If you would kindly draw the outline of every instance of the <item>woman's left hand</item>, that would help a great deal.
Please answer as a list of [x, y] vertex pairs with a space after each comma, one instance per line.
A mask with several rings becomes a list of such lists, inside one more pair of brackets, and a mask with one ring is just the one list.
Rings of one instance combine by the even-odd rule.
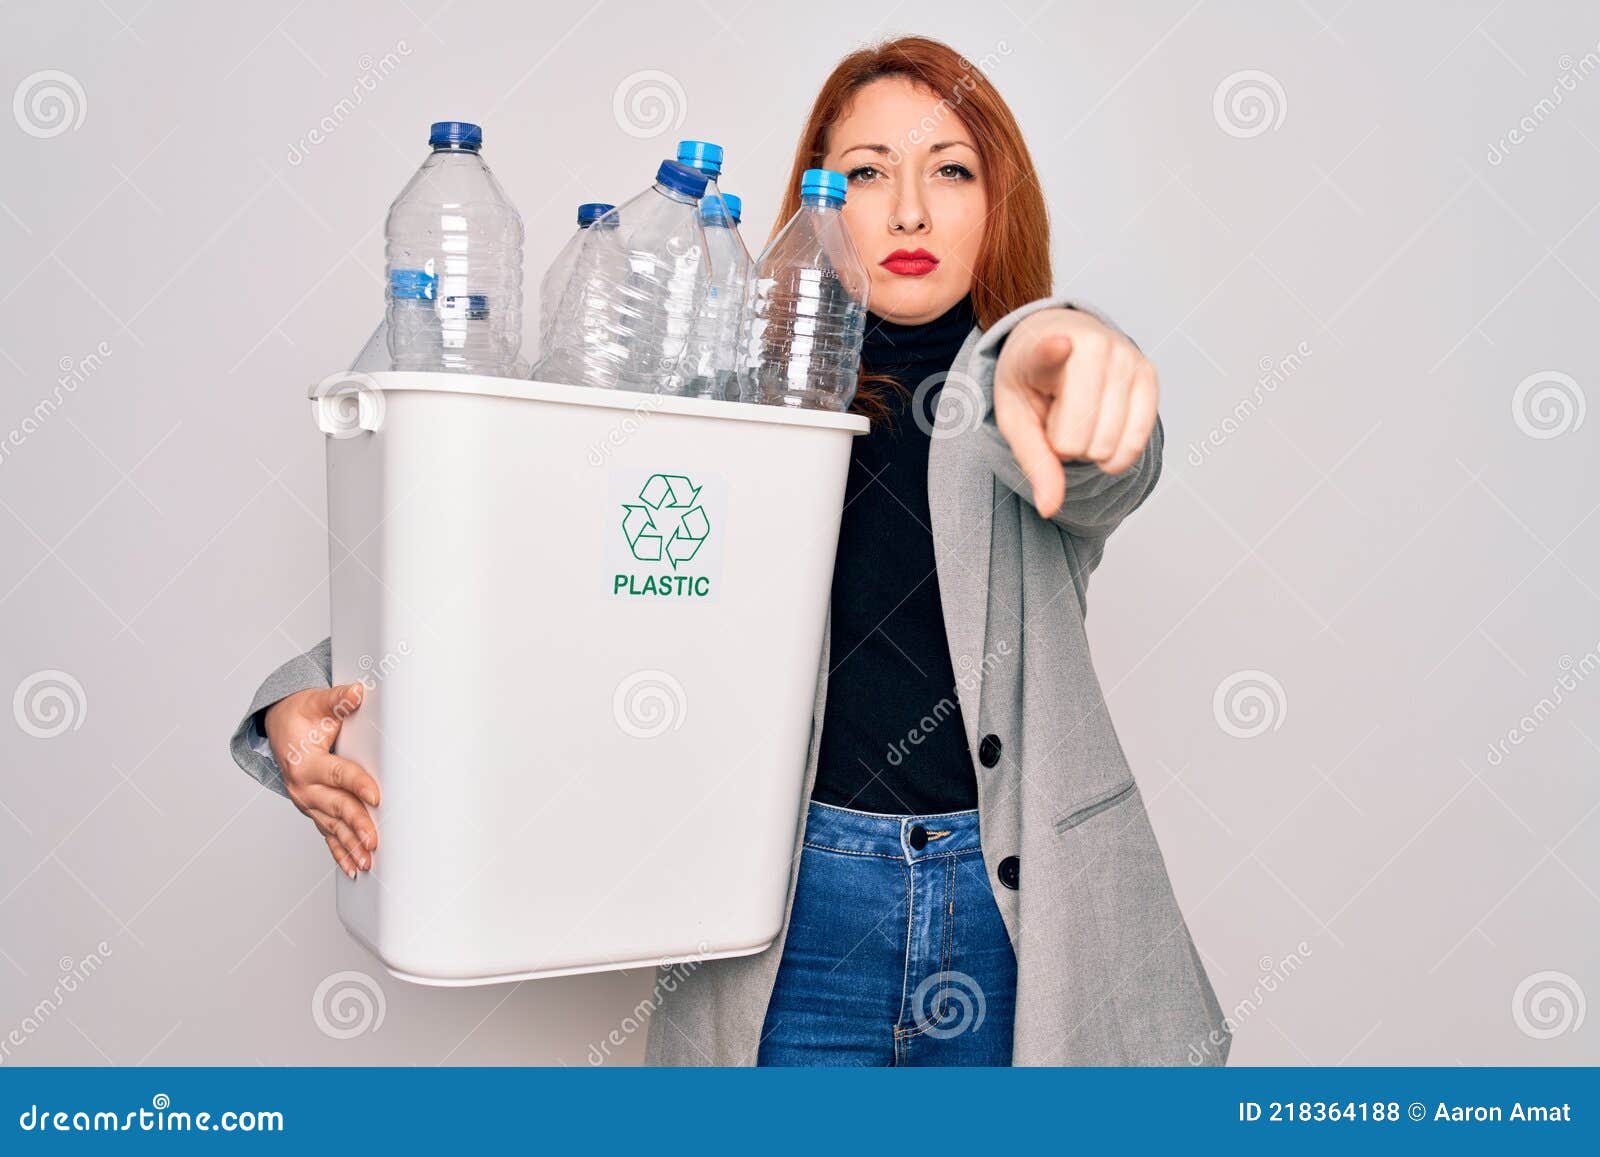
[[1066, 495], [1062, 462], [1088, 460], [1108, 474], [1119, 474], [1138, 460], [1156, 423], [1159, 387], [1155, 368], [1125, 336], [1081, 311], [1053, 307], [1027, 316], [1006, 336], [998, 359], [993, 390], [995, 422], [1033, 488], [1035, 508], [1047, 519], [1058, 511]]

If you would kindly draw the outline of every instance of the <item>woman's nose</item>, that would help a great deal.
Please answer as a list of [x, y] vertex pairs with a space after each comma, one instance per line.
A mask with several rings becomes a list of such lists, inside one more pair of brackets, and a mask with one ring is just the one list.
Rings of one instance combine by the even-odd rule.
[[890, 228], [892, 233], [926, 233], [931, 227], [924, 203], [915, 192], [909, 191], [898, 196], [890, 218]]

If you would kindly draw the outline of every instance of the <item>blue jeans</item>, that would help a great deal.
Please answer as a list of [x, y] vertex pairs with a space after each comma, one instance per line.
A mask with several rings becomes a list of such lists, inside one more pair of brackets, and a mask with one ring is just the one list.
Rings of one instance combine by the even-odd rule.
[[979, 840], [978, 813], [974, 810], [930, 816], [896, 816], [855, 811], [810, 802], [794, 903], [757, 1060], [758, 1065], [1010, 1065], [1016, 970], [1014, 953], [988, 881]]

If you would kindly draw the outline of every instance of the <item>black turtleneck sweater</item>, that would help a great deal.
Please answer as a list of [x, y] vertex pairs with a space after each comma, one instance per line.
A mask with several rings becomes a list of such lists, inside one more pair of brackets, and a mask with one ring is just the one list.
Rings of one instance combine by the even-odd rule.
[[861, 364], [868, 373], [892, 375], [905, 390], [884, 389], [894, 414], [854, 440], [832, 590], [830, 667], [817, 776], [812, 795], [821, 802], [868, 812], [934, 814], [977, 807], [976, 776], [966, 742], [936, 576], [928, 491], [929, 437], [942, 379], [921, 398], [921, 423], [912, 411], [912, 396], [924, 379], [947, 370], [977, 320], [969, 297], [924, 325], [898, 325], [868, 313]]

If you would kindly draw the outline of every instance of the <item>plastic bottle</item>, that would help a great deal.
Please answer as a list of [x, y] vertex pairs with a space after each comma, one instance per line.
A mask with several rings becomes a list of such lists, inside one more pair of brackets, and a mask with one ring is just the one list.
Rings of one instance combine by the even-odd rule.
[[653, 186], [606, 214], [589, 230], [580, 265], [569, 284], [570, 312], [563, 310], [534, 374], [539, 380], [645, 392], [682, 394], [686, 392], [685, 359], [692, 330], [707, 290], [709, 275], [705, 233], [697, 206], [706, 184], [704, 174], [670, 159], [661, 163]]
[[736, 349], [747, 302], [747, 292], [753, 261], [737, 229], [736, 197], [725, 196], [718, 187], [725, 153], [721, 146], [710, 142], [686, 140], [678, 144], [677, 160], [706, 174], [707, 185], [701, 200], [701, 220], [706, 230], [711, 281], [687, 357], [685, 392], [694, 396], [737, 400]]
[[481, 157], [482, 131], [477, 125], [451, 121], [432, 124], [429, 139], [432, 152], [391, 206], [386, 224], [388, 277], [387, 340], [393, 369], [439, 371], [515, 376], [527, 372], [518, 357], [521, 335], [523, 226], [514, 206]]
[[[713, 388], [709, 397], [739, 401], [738, 367], [739, 343], [747, 317], [754, 264], [738, 228], [742, 218], [742, 199], [736, 195], [723, 192], [721, 199], [726, 211], [717, 222], [705, 221], [713, 276], [712, 288], [726, 301], [720, 310], [721, 324], [713, 357]], [[720, 269], [737, 268], [737, 275], [721, 280]]]
[[[563, 299], [590, 228], [616, 206], [609, 203], [582, 203], [577, 208], [577, 231], [562, 248], [542, 279], [540, 289], [540, 313], [539, 348], [541, 353], [548, 348], [551, 332], [563, 305]], [[608, 219], [608, 225], [614, 227], [616, 220], [614, 216]]]
[[845, 227], [841, 212], [848, 182], [843, 174], [811, 168], [801, 178], [801, 207], [756, 260], [746, 334], [742, 340], [741, 401], [843, 411], [848, 407], [856, 389], [868, 299], [869, 275]]

